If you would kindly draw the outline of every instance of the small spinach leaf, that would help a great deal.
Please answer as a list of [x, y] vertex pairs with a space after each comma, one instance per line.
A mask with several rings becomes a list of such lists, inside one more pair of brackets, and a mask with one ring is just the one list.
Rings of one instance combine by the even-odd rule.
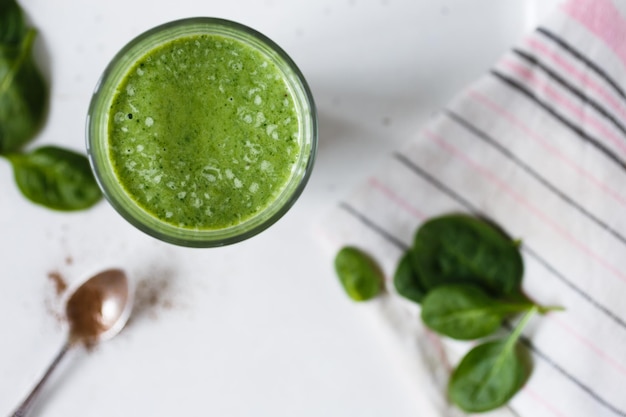
[[461, 361], [453, 373], [449, 382], [448, 391], [451, 400], [466, 412], [482, 412], [494, 409], [503, 405], [516, 394], [528, 378], [530, 370], [522, 354], [518, 350], [517, 341], [523, 329], [532, 315], [537, 311], [537, 307], [532, 307], [523, 318], [512, 333], [505, 339], [488, 342], [474, 347]]
[[448, 285], [440, 286], [430, 291], [423, 300], [421, 314], [422, 319], [427, 326], [439, 333], [455, 339], [464, 340], [472, 340], [490, 335], [500, 327], [505, 317], [511, 314], [526, 311], [533, 307], [533, 303], [519, 304], [496, 300], [490, 296], [478, 286], [470, 284], [450, 284]]
[[427, 291], [419, 276], [413, 267], [411, 260], [411, 252], [407, 251], [402, 257], [399, 262], [394, 275], [394, 286], [398, 294], [417, 303], [420, 303], [426, 294]]
[[36, 34], [35, 30], [26, 28], [21, 10], [15, 1], [3, 1], [0, 7], [0, 153], [14, 152], [34, 137], [43, 122], [48, 95], [48, 89], [33, 59], [32, 49]]
[[348, 246], [341, 249], [337, 254], [335, 258], [335, 269], [341, 283], [349, 297], [356, 301], [363, 301], [371, 299], [380, 293], [382, 289], [384, 280], [384, 276], [378, 264], [367, 254], [361, 250], [355, 247]]
[[431, 219], [423, 224], [416, 233], [411, 259], [423, 282], [428, 290], [444, 284], [457, 283], [476, 283], [494, 295], [511, 295], [519, 292], [523, 271], [523, 263], [517, 244], [487, 223], [476, 218], [461, 214], [452, 214]]
[[27, 198], [36, 203], [53, 209], [67, 211], [88, 208], [100, 200], [101, 192], [94, 178], [87, 158], [80, 154], [60, 148], [47, 145], [27, 154], [12, 154], [8, 156], [14, 170], [14, 176], [19, 189]]

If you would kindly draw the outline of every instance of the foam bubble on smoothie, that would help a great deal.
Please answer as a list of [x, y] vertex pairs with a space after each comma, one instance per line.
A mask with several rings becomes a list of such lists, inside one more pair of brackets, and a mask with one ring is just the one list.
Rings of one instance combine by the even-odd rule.
[[198, 208], [202, 206], [203, 205], [203, 201], [200, 199], [196, 197], [197, 198], [194, 198], [191, 204], [193, 207]]
[[117, 112], [114, 116], [114, 121], [118, 123], [120, 123], [126, 121], [126, 119], [127, 115], [125, 113], [121, 112]]
[[265, 160], [263, 160], [260, 165], [260, 169], [263, 171], [268, 172], [272, 170], [272, 165], [269, 161]]
[[145, 121], [145, 125], [149, 127], [151, 127], [154, 123], [154, 121], [152, 117], [146, 117]]
[[254, 155], [259, 155], [262, 151], [261, 152], [261, 147], [259, 144], [250, 142], [248, 139], [245, 144], [245, 147], [250, 149], [248, 150]]
[[256, 120], [255, 127], [258, 127], [262, 125], [266, 120], [266, 118], [263, 112], [257, 112], [256, 116]]
[[275, 140], [279, 139], [278, 132], [275, 130], [279, 127], [278, 126], [274, 124], [271, 124], [267, 126], [266, 131], [267, 135], [271, 137]]

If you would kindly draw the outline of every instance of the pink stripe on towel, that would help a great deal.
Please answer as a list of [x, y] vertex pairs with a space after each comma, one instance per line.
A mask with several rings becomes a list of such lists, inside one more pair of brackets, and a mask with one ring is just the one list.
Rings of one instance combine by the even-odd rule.
[[571, 0], [563, 5], [563, 10], [574, 19], [578, 21], [607, 45], [622, 61], [626, 66], [626, 21], [611, 0]]

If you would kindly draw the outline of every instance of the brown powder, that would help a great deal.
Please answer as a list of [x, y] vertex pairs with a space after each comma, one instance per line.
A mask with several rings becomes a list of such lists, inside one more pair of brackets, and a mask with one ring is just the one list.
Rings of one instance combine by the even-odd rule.
[[102, 314], [103, 294], [101, 290], [98, 286], [93, 286], [88, 283], [79, 288], [68, 300], [66, 308], [66, 317], [70, 326], [70, 343], [82, 343], [87, 347], [93, 346], [97, 341], [98, 337], [104, 328], [102, 321]]
[[46, 297], [44, 301], [44, 306], [48, 315], [54, 319], [57, 324], [61, 325], [66, 321], [64, 313], [61, 310], [58, 305], [58, 301], [50, 298]]
[[51, 285], [51, 294], [46, 294], [44, 301], [45, 308], [48, 313], [55, 321], [59, 325], [65, 322], [65, 315], [62, 308], [59, 304], [63, 295], [66, 291], [68, 286], [63, 276], [57, 271], [52, 271], [47, 274], [48, 283]]
[[172, 299], [173, 291], [171, 285], [171, 280], [165, 276], [161, 277], [157, 276], [153, 277], [141, 279], [136, 283], [135, 300], [133, 310], [133, 314], [134, 318], [148, 317], [152, 319], [157, 319], [159, 310], [169, 310], [174, 307], [174, 303]]
[[65, 280], [61, 274], [57, 271], [53, 271], [48, 273], [48, 279], [51, 281], [54, 286], [55, 292], [57, 296], [61, 295], [65, 292], [67, 288], [67, 284]]

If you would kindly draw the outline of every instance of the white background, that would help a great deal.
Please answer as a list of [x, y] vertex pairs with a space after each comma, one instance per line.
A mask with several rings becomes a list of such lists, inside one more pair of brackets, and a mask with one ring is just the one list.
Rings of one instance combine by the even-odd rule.
[[57, 143], [84, 152], [84, 121], [92, 89], [108, 61], [129, 39], [158, 24], [183, 17], [214, 16], [238, 21], [266, 34], [286, 50], [308, 79], [318, 106], [320, 131], [318, 159], [308, 187], [291, 211], [270, 229], [248, 241], [225, 248], [201, 250], [175, 247], [155, 240], [132, 228], [104, 201], [89, 211], [72, 214], [54, 213], [25, 201], [16, 189], [8, 162], [0, 159], [0, 415], [8, 415], [27, 392], [63, 342], [65, 329], [50, 311], [60, 307], [46, 274], [58, 270], [70, 284], [103, 267], [124, 267], [134, 279], [167, 282], [161, 301], [173, 303], [171, 308], [161, 308], [140, 316], [117, 338], [86, 354], [77, 351], [62, 367], [34, 410], [38, 416], [317, 416], [419, 416], [419, 394], [406, 382], [407, 376], [394, 363], [384, 342], [362, 317], [362, 307], [347, 300], [332, 271], [332, 255], [321, 248], [313, 230], [325, 213], [376, 167], [383, 157], [415, 134], [421, 124], [469, 82], [477, 77], [554, 6], [555, 1], [531, 0], [238, 0], [220, 1], [178, 0], [171, 2], [140, 0], [21, 0], [30, 20], [39, 30], [37, 53], [52, 90], [49, 116], [44, 129], [30, 147]]

